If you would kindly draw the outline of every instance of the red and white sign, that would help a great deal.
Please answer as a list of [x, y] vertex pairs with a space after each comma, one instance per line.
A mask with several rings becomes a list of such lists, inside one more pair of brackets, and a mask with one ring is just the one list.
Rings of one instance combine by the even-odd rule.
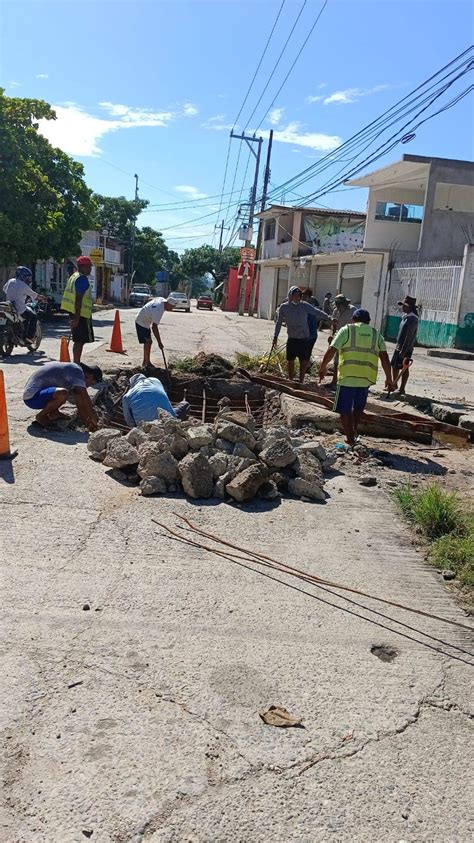
[[249, 247], [241, 247], [240, 250], [241, 261], [248, 262], [252, 262], [255, 260], [256, 252], [255, 248]]

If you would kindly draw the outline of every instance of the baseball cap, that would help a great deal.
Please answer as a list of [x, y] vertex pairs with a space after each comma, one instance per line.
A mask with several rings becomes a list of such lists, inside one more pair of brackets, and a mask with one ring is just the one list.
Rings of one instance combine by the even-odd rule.
[[366, 310], [361, 308], [356, 310], [355, 310], [352, 317], [352, 321], [358, 321], [362, 322], [366, 324], [370, 323], [371, 319], [370, 313]]
[[89, 256], [80, 256], [77, 260], [77, 266], [81, 266], [92, 265], [92, 262]]

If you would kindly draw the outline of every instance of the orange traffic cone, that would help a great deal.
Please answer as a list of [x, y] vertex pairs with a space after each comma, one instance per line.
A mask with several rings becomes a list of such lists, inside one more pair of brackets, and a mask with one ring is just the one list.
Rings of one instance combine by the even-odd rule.
[[9, 432], [5, 391], [3, 371], [0, 370], [0, 459], [11, 459], [16, 456], [17, 452], [10, 452]]
[[113, 328], [110, 346], [107, 350], [109, 352], [119, 353], [122, 354], [126, 354], [126, 351], [123, 349], [121, 333], [121, 328], [119, 311], [116, 309]]
[[63, 362], [70, 363], [69, 344], [67, 337], [63, 336], [60, 339], [60, 351], [59, 362]]

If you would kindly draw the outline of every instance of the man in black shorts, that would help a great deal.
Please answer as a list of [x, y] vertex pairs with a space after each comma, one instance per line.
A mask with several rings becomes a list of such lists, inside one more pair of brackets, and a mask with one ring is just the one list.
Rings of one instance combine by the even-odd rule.
[[302, 384], [310, 362], [311, 353], [314, 343], [310, 336], [310, 329], [308, 321], [309, 316], [315, 317], [317, 321], [326, 319], [326, 314], [321, 310], [302, 300], [302, 290], [295, 285], [289, 288], [288, 301], [282, 303], [279, 307], [272, 346], [272, 350], [276, 345], [279, 334], [284, 321], [286, 325], [288, 337], [286, 349], [286, 354], [288, 370], [288, 376], [290, 380], [294, 380], [294, 359], [299, 358], [299, 379]]
[[145, 368], [151, 365], [150, 359], [152, 343], [152, 330], [161, 351], [164, 348], [159, 331], [158, 326], [165, 311], [172, 311], [177, 301], [170, 296], [166, 299], [162, 297], [157, 297], [148, 302], [141, 308], [136, 317], [135, 323], [138, 342], [143, 346], [143, 367]]
[[92, 323], [92, 293], [88, 277], [92, 269], [92, 262], [88, 256], [80, 256], [77, 261], [77, 271], [70, 276], [64, 291], [60, 309], [68, 312], [70, 316], [70, 325], [73, 344], [73, 359], [76, 364], [80, 363], [84, 344], [94, 342], [94, 335]]
[[402, 309], [403, 313], [397, 338], [397, 342], [395, 350], [391, 360], [392, 374], [392, 380], [397, 381], [400, 371], [402, 371], [398, 395], [404, 395], [409, 376], [409, 367], [412, 357], [417, 334], [419, 320], [416, 302], [416, 298], [407, 295], [403, 301], [397, 302]]

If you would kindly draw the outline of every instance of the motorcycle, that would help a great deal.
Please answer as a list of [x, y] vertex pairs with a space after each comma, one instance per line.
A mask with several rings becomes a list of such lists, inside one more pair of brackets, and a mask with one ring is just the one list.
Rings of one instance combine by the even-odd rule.
[[0, 302], [0, 357], [5, 358], [11, 355], [13, 348], [19, 346], [27, 348], [29, 352], [34, 352], [39, 348], [42, 338], [42, 332], [39, 320], [37, 322], [35, 334], [31, 340], [26, 340], [24, 321], [18, 314], [14, 306], [9, 301]]

